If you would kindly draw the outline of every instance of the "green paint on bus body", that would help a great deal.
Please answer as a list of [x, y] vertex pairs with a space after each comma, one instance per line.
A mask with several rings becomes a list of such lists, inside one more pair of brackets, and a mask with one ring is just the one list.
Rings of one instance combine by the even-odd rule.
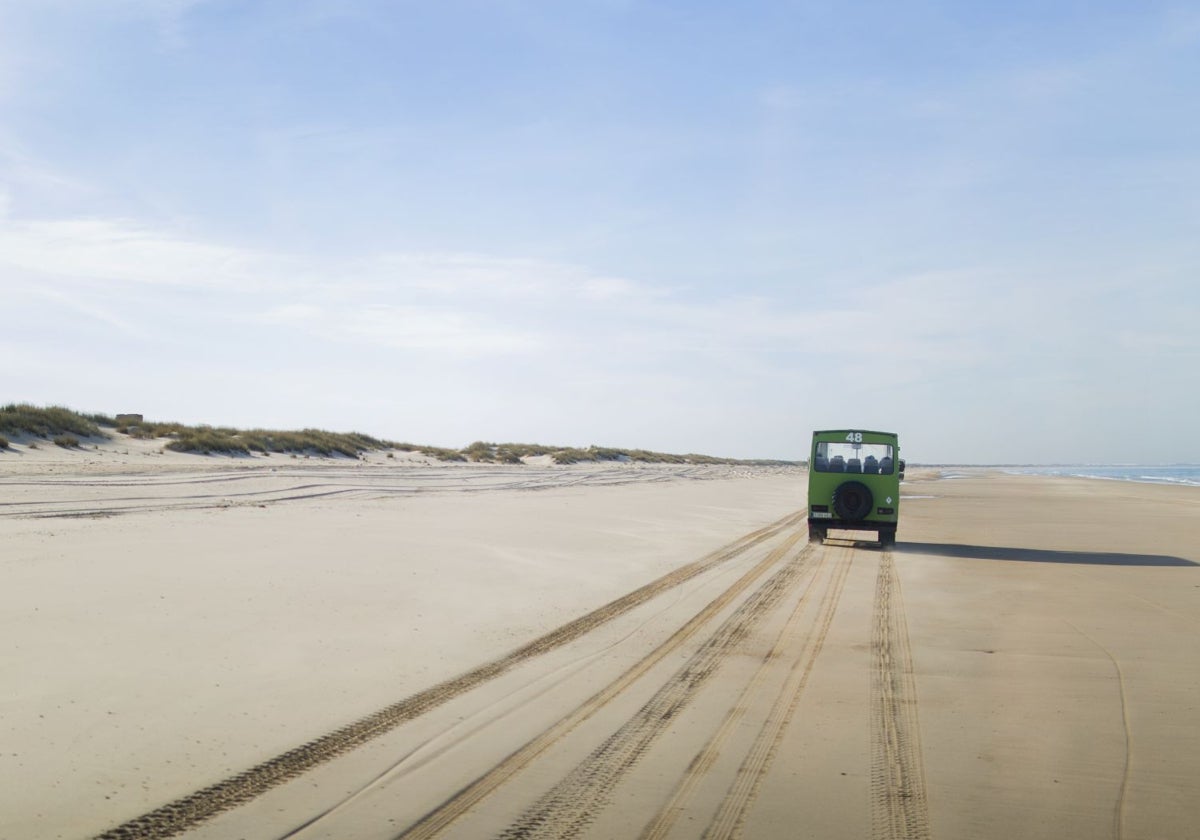
[[814, 431], [809, 460], [808, 515], [810, 541], [823, 542], [830, 530], [873, 531], [882, 545], [894, 544], [899, 514], [900, 483], [904, 476], [904, 461], [899, 458], [898, 436], [894, 433], [855, 429]]

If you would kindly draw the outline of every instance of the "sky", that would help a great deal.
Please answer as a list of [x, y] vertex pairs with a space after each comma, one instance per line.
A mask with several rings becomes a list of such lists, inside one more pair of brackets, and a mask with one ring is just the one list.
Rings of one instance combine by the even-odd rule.
[[358, 431], [392, 440], [459, 447], [476, 440], [627, 447], [749, 458], [805, 459], [814, 428], [895, 430], [910, 463], [1200, 463], [1200, 8], [1188, 2], [871, 2], [659, 0], [443, 0], [0, 0], [0, 400], [223, 426]]

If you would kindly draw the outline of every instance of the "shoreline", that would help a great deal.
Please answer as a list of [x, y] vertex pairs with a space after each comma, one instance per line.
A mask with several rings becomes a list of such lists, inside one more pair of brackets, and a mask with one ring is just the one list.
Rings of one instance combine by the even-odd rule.
[[[1200, 465], [1190, 464], [1166, 465], [1067, 465], [1030, 468], [1017, 468], [1005, 469], [1006, 473], [1016, 475], [1037, 475], [1051, 477], [1068, 477], [1110, 481], [1124, 481], [1148, 484], [1161, 484], [1175, 486], [1200, 487]], [[1155, 475], [1154, 470], [1165, 474]]]

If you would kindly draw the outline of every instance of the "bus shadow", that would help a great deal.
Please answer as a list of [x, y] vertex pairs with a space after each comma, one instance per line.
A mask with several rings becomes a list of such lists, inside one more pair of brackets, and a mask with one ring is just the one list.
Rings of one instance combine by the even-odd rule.
[[1101, 552], [1050, 550], [977, 545], [911, 542], [898, 542], [893, 550], [900, 553], [921, 554], [967, 559], [1120, 566], [1165, 567], [1197, 567], [1200, 563], [1180, 557], [1165, 555]]

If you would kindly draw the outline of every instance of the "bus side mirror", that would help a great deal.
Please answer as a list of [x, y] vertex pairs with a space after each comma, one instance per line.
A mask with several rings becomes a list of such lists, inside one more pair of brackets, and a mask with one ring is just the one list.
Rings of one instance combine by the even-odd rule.
[[904, 480], [905, 475], [905, 470], [906, 464], [904, 459], [900, 459], [898, 463], [899, 480]]

